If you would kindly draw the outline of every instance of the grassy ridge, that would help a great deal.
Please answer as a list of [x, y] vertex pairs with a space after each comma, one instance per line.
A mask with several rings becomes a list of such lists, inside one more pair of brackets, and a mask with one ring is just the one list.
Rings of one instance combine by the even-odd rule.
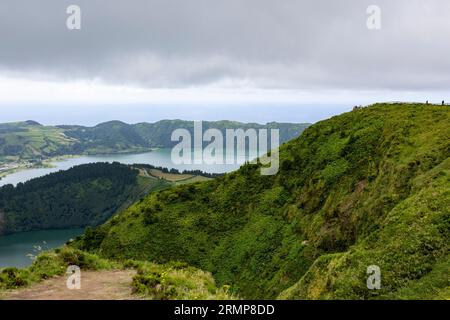
[[[212, 181], [182, 186], [152, 194], [79, 241], [78, 246], [109, 258], [148, 260], [164, 263], [173, 260], [179, 260], [212, 272], [220, 285], [232, 285], [232, 290], [247, 298], [268, 298], [301, 299], [401, 297], [412, 296], [419, 298], [440, 297], [447, 294], [449, 284], [442, 274], [448, 264], [449, 202], [450, 109], [445, 106], [398, 104], [390, 105], [378, 104], [323, 121], [308, 128], [302, 136], [284, 145], [280, 150], [281, 169], [277, 176], [261, 176], [257, 165], [245, 165], [238, 171]], [[382, 290], [370, 291], [366, 288], [366, 267], [374, 264], [380, 266], [382, 273]]]

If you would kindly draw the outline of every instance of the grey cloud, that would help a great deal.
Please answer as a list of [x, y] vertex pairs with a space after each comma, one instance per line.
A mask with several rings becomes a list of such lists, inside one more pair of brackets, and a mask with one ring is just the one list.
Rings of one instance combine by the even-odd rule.
[[[313, 88], [436, 90], [447, 89], [450, 82], [450, 8], [449, 0], [347, 0], [335, 1], [313, 0], [308, 1], [294, 0], [146, 0], [113, 1], [107, 0], [45, 0], [37, 1], [15, 0], [3, 0], [0, 4], [0, 71], [24, 74], [42, 74], [60, 79], [85, 79], [99, 78], [109, 82], [131, 84], [144, 87], [182, 87], [223, 83], [249, 83], [257, 87], [306, 89]], [[78, 4], [82, 11], [82, 31], [70, 31], [65, 28], [66, 9], [69, 4]], [[366, 9], [372, 3], [382, 8], [382, 30], [372, 32], [366, 28]]]

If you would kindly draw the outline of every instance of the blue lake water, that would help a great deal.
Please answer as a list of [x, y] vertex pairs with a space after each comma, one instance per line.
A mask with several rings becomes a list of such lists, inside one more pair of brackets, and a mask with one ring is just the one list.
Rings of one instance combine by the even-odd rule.
[[68, 241], [83, 233], [84, 229], [65, 229], [63, 230], [50, 230], [26, 232], [4, 236], [0, 236], [0, 268], [5, 267], [20, 267], [18, 268], [29, 266], [32, 262], [32, 258], [28, 255], [37, 255], [42, 251], [59, 247]]

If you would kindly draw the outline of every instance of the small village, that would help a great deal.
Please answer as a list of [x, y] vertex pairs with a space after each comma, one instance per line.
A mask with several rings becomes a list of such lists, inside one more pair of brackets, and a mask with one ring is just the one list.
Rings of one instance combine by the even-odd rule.
[[37, 163], [32, 161], [22, 160], [18, 161], [10, 161], [8, 162], [0, 161], [0, 179], [6, 176], [7, 175], [12, 173], [18, 170], [21, 170], [36, 167]]

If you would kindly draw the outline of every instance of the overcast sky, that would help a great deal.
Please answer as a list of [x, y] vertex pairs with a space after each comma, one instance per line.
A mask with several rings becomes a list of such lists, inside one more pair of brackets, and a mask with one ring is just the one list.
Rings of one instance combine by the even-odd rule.
[[[354, 105], [393, 100], [424, 101], [450, 100], [450, 0], [342, 0], [338, 1], [304, 0], [132, 0], [122, 1], [100, 0], [1, 0], [0, 8], [0, 122], [28, 119], [32, 118], [47, 123], [75, 123], [92, 124], [103, 120], [118, 119], [132, 122], [157, 120], [161, 118], [212, 119], [224, 118], [247, 121], [281, 121], [312, 122], [349, 109]], [[68, 30], [66, 26], [66, 7], [76, 3], [81, 9], [81, 30]], [[369, 30], [366, 23], [369, 16], [366, 11], [369, 5], [377, 5], [381, 10], [381, 30]]]

